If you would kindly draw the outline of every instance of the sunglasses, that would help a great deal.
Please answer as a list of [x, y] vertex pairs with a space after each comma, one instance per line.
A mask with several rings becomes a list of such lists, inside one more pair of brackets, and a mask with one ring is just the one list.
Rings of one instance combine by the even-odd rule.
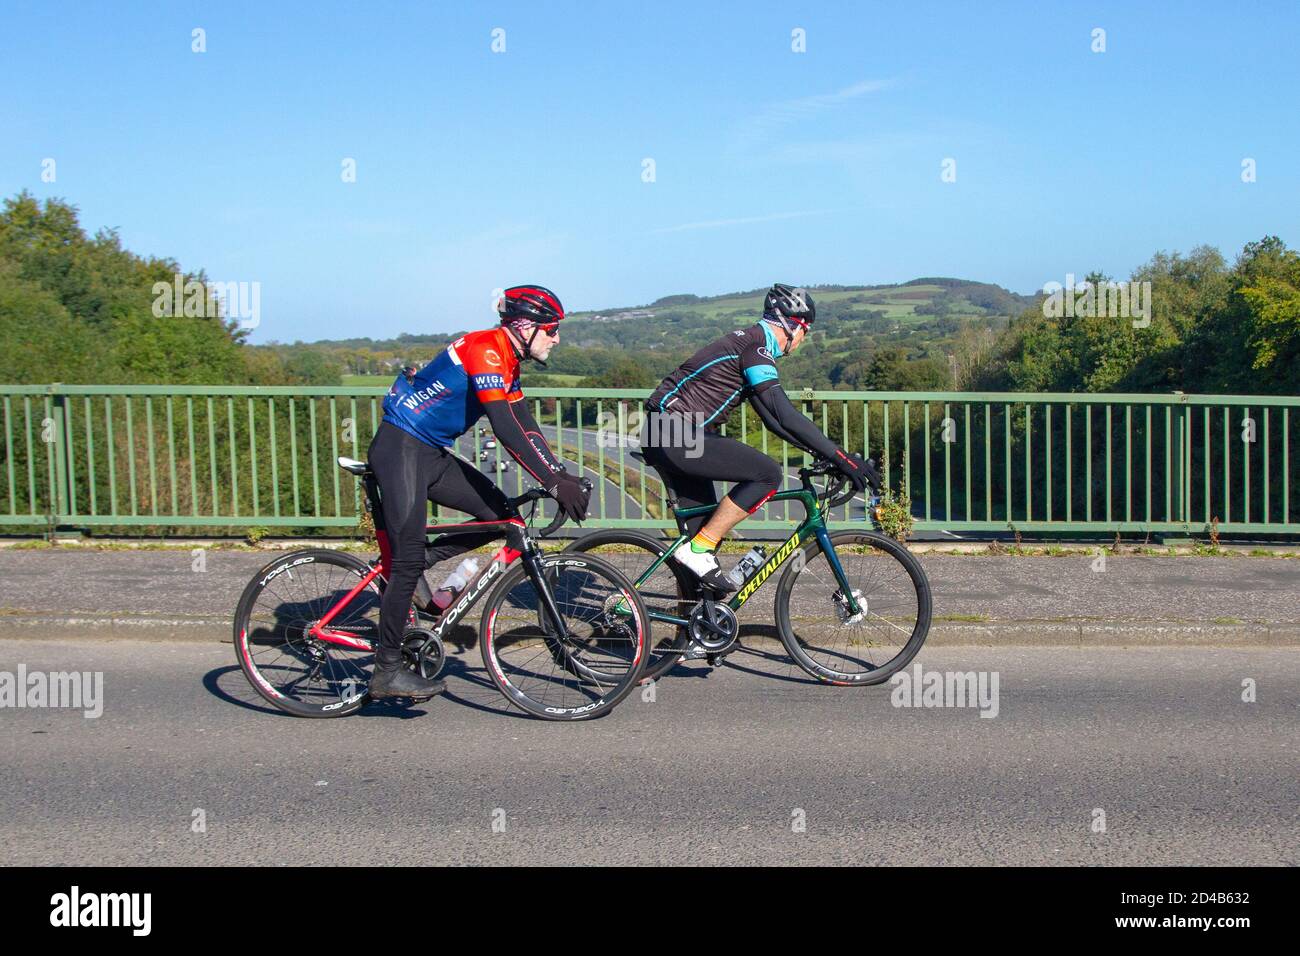
[[557, 322], [545, 323], [535, 323], [536, 328], [550, 336], [555, 336], [558, 332], [560, 322], [556, 321]]

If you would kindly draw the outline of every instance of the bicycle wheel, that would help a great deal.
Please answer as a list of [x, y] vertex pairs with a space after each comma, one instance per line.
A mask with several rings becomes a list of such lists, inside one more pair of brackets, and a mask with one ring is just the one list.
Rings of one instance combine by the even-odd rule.
[[[250, 581], [240, 600], [234, 621], [234, 643], [240, 665], [252, 686], [268, 701], [291, 715], [317, 718], [347, 716], [364, 706], [375, 657], [371, 651], [353, 650], [314, 638], [308, 633], [313, 624], [350, 592], [369, 571], [369, 564], [354, 555], [323, 549], [287, 553], [268, 564]], [[378, 645], [379, 636], [379, 609], [384, 580], [378, 577], [352, 598], [333, 620], [330, 627]]]
[[[565, 551], [593, 554], [616, 568], [634, 583], [668, 549], [666, 544], [648, 535], [634, 531], [611, 529], [592, 532], [574, 541]], [[671, 561], [666, 561], [637, 589], [649, 614], [661, 613], [685, 618], [696, 601], [689, 574]], [[649, 657], [642, 678], [643, 682], [654, 680], [666, 673], [678, 662], [689, 640], [687, 628], [647, 618], [652, 625]]]
[[871, 685], [883, 682], [913, 658], [926, 639], [931, 619], [931, 595], [928, 581], [917, 559], [901, 544], [878, 533], [849, 531], [830, 534], [830, 540], [860, 609], [851, 615], [844, 594], [816, 537], [807, 542], [786, 569], [779, 583], [775, 603], [777, 625], [785, 647], [801, 668], [819, 679], [844, 685]]
[[[639, 683], [646, 661], [649, 630], [643, 602], [629, 580], [609, 564], [588, 555], [563, 553], [542, 558], [542, 565], [567, 631], [556, 636], [541, 613], [538, 593], [521, 562], [514, 565], [493, 590], [483, 614], [480, 635], [483, 659], [489, 675], [508, 700], [532, 715], [553, 720], [577, 720], [601, 716], [619, 703]], [[608, 677], [599, 681], [582, 675], [586, 669]], [[557, 661], [556, 644], [564, 657]]]

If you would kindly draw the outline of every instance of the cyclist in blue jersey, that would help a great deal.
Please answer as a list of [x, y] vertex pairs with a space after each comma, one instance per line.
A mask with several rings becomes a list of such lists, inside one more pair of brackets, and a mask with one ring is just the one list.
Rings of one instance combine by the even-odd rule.
[[[558, 340], [564, 309], [555, 294], [537, 285], [507, 288], [498, 303], [500, 327], [465, 334], [420, 370], [403, 369], [385, 397], [383, 418], [367, 454], [379, 485], [387, 529], [380, 546], [391, 552], [391, 574], [381, 601], [379, 646], [369, 693], [374, 698], [397, 697], [427, 698], [445, 689], [442, 680], [427, 680], [402, 666], [401, 642], [417, 586], [422, 585], [421, 604], [431, 598], [423, 578], [424, 568], [490, 542], [498, 533], [474, 531], [470, 520], [464, 533], [441, 535], [426, 548], [426, 501], [432, 501], [469, 514], [481, 522], [514, 518], [504, 493], [482, 472], [450, 452], [449, 447], [485, 414], [498, 441], [553, 498], [571, 520], [585, 519], [589, 493], [576, 477], [565, 472], [528, 409], [520, 385], [520, 362], [528, 359], [543, 364]], [[519, 527], [509, 529], [507, 543], [522, 550], [522, 522], [515, 519]]]
[[[765, 297], [762, 320], [750, 327], [736, 330], [700, 350], [661, 382], [645, 404], [646, 422], [642, 441], [645, 460], [656, 468], [680, 508], [718, 504], [706, 523], [702, 516], [687, 523], [693, 537], [689, 547], [677, 548], [672, 557], [693, 572], [702, 582], [722, 594], [736, 590], [720, 573], [715, 551], [730, 530], [773, 495], [784, 479], [781, 467], [773, 459], [745, 443], [721, 435], [718, 430], [734, 408], [747, 399], [770, 431], [794, 446], [834, 462], [857, 491], [880, 488], [875, 464], [840, 448], [794, 407], [780, 385], [775, 359], [798, 349], [815, 319], [815, 303], [806, 291], [775, 283]], [[736, 483], [719, 503], [713, 485], [715, 479]]]

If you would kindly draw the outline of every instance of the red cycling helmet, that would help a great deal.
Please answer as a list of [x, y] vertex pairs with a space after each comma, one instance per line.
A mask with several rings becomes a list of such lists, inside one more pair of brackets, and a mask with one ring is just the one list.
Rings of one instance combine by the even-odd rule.
[[[535, 361], [545, 368], [547, 363], [532, 356], [531, 351], [533, 343], [540, 331], [555, 334], [559, 322], [565, 318], [564, 308], [556, 295], [544, 287], [536, 285], [523, 285], [506, 289], [498, 301], [497, 308], [503, 326], [515, 326], [522, 323], [533, 323], [532, 333], [523, 345], [521, 357]], [[520, 330], [516, 329], [516, 335], [520, 336]]]
[[498, 302], [497, 307], [502, 324], [510, 324], [521, 321], [527, 321], [545, 325], [556, 323], [564, 319], [565, 315], [564, 308], [556, 295], [544, 287], [536, 285], [522, 285], [506, 289]]

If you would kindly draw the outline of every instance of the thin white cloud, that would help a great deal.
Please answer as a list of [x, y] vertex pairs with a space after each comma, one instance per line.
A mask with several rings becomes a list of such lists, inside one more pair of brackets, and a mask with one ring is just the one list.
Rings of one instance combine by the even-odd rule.
[[763, 108], [758, 114], [739, 124], [736, 133], [736, 148], [749, 149], [768, 139], [783, 127], [818, 116], [863, 96], [886, 89], [894, 85], [896, 81], [892, 79], [864, 80], [832, 93], [814, 95], [772, 103]]
[[808, 211], [774, 214], [758, 216], [700, 221], [652, 230], [649, 234], [664, 234], [703, 229], [720, 228], [741, 225], [808, 217], [828, 214], [829, 210], [813, 210]]
[[937, 148], [941, 138], [913, 133], [878, 133], [867, 139], [834, 141], [806, 139], [787, 141], [764, 154], [763, 160], [778, 163], [804, 164], [809, 163], [837, 163], [854, 166], [885, 160], [889, 157], [928, 148]]

